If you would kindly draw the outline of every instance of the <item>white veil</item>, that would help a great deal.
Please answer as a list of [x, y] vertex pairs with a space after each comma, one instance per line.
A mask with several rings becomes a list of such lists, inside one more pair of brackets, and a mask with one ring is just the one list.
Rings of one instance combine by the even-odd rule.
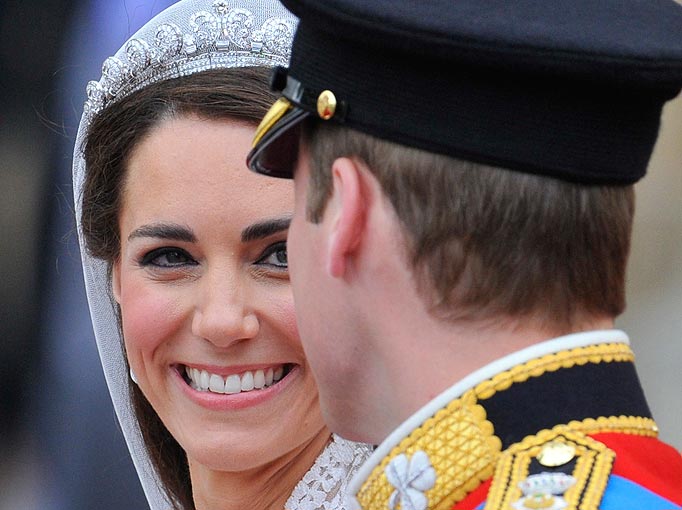
[[128, 395], [129, 379], [115, 310], [112, 303], [106, 263], [88, 255], [81, 230], [81, 196], [86, 167], [81, 148], [93, 117], [108, 105], [137, 90], [157, 81], [191, 74], [210, 69], [235, 67], [287, 65], [297, 19], [275, 0], [182, 0], [156, 16], [129, 39], [114, 56], [105, 60], [100, 81], [88, 83], [86, 101], [77, 136], [73, 162], [73, 181], [79, 237], [87, 296], [97, 344], [110, 394], [128, 446], [151, 510], [165, 510], [170, 506], [145, 449]]

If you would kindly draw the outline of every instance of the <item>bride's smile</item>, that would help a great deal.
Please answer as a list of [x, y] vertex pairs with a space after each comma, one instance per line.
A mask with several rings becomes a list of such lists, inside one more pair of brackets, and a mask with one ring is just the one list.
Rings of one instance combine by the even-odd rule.
[[299, 365], [286, 363], [274, 365], [267, 368], [248, 370], [231, 368], [227, 369], [210, 368], [206, 369], [194, 368], [184, 365], [184, 369], [178, 369], [178, 381], [191, 400], [202, 407], [218, 411], [224, 411], [242, 409], [261, 404], [276, 396], [287, 388], [301, 373]]
[[285, 367], [290, 373], [290, 366], [284, 365], [277, 365], [273, 367], [255, 369], [243, 371], [232, 368], [222, 372], [226, 372], [230, 375], [219, 375], [217, 370], [208, 368], [208, 370], [184, 365], [185, 375], [185, 382], [197, 391], [224, 394], [234, 394], [267, 388], [280, 381], [285, 374]]

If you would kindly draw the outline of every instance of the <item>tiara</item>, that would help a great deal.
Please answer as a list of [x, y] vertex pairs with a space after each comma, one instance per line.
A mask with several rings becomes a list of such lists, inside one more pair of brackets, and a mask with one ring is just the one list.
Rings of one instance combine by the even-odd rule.
[[[84, 106], [84, 115], [87, 123], [108, 105], [154, 82], [192, 74], [209, 69], [235, 67], [287, 65], [297, 20], [281, 7], [280, 16], [264, 18], [243, 7], [230, 7], [228, 0], [216, 0], [211, 3], [205, 2], [182, 2], [160, 14], [158, 18], [171, 19], [155, 25], [150, 23], [126, 43], [115, 55], [106, 59], [102, 66], [102, 75], [99, 81], [90, 81], [86, 88], [87, 99]], [[204, 9], [187, 14], [184, 5], [205, 5]]]

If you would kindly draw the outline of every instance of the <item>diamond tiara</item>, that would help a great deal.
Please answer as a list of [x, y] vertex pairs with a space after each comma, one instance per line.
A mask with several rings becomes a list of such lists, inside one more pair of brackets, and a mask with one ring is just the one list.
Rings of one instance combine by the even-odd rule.
[[[87, 99], [84, 106], [85, 121], [89, 123], [94, 116], [110, 104], [152, 83], [166, 79], [189, 75], [209, 69], [234, 67], [287, 65], [297, 20], [282, 7], [278, 11], [279, 16], [267, 17], [243, 7], [231, 7], [227, 0], [199, 1], [184, 0], [161, 13], [157, 18], [160, 22], [156, 24], [149, 23], [132, 38], [114, 55], [103, 62], [101, 80], [88, 82], [86, 89]], [[189, 12], [188, 6], [205, 8]]]

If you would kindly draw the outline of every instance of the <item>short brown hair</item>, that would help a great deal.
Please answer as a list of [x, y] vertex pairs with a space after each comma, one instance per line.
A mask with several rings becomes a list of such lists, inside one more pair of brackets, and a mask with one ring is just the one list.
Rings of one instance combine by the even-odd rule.
[[[130, 155], [137, 145], [164, 119], [175, 116], [194, 115], [207, 119], [232, 119], [257, 124], [275, 99], [268, 86], [270, 69], [261, 67], [210, 70], [184, 77], [154, 83], [109, 106], [94, 119], [83, 147], [87, 170], [82, 195], [82, 229], [88, 251], [92, 256], [105, 260], [108, 264], [110, 277], [113, 265], [120, 257], [119, 217], [123, 190]], [[195, 510], [186, 454], [164, 425], [137, 385], [130, 385], [130, 396], [148, 453], [175, 510]]]
[[633, 186], [587, 186], [460, 160], [404, 146], [336, 125], [312, 122], [305, 125], [303, 139], [310, 155], [311, 175], [308, 199], [308, 218], [318, 222], [324, 211], [332, 186], [330, 169], [335, 158], [346, 156], [362, 160], [376, 177], [396, 212], [405, 234], [407, 253], [415, 273], [418, 287], [435, 315], [447, 319], [489, 319], [495, 317], [534, 318], [556, 330], [569, 332], [584, 318], [617, 317], [625, 308], [625, 271], [629, 250], [634, 207]]

